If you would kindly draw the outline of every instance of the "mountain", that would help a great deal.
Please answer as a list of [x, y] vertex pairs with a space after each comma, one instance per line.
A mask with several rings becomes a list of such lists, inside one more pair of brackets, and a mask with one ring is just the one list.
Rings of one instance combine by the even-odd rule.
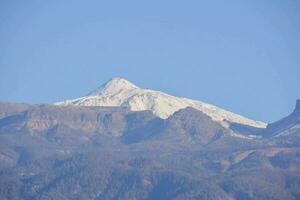
[[243, 124], [254, 127], [265, 128], [266, 124], [262, 122], [252, 120], [217, 107], [200, 101], [180, 97], [176, 97], [162, 92], [149, 89], [143, 89], [124, 79], [119, 77], [112, 79], [97, 89], [86, 96], [75, 99], [62, 101], [54, 104], [61, 106], [101, 106], [126, 107], [133, 111], [137, 111], [150, 110], [157, 116], [163, 119], [167, 118], [177, 111], [187, 107], [192, 107], [202, 112], [221, 124], [225, 127], [229, 127], [231, 123]]
[[[129, 109], [121, 107], [97, 107], [65, 106], [42, 105], [10, 104], [1, 103], [0, 106], [0, 114], [7, 116], [0, 118], [0, 133], [26, 133], [32, 135], [37, 135], [58, 136], [79, 133], [88, 137], [95, 134], [99, 135], [115, 137], [121, 137], [124, 142], [129, 143], [135, 143], [150, 139], [156, 139], [163, 136], [167, 141], [169, 136], [173, 138], [179, 138], [184, 135], [185, 139], [191, 141], [195, 140], [204, 144], [208, 143], [210, 140], [217, 139], [223, 135], [230, 136], [231, 130], [222, 126], [200, 111], [190, 107], [184, 108], [176, 112], [167, 119], [162, 119], [152, 114], [152, 111], [130, 111]], [[184, 143], [184, 139], [179, 142]]]
[[187, 107], [187, 108], [177, 111], [171, 116], [166, 120], [166, 125], [164, 131], [166, 136], [170, 136], [177, 139], [180, 138], [180, 140], [187, 140], [193, 142], [197, 141], [197, 143], [202, 144], [208, 144], [220, 138], [225, 135], [230, 135], [230, 131], [211, 119], [210, 117], [203, 113], [191, 107]]
[[133, 131], [126, 132], [122, 138], [125, 143], [136, 143], [145, 141], [149, 142], [158, 141], [165, 141], [165, 143], [180, 143], [181, 145], [185, 144], [189, 145], [195, 143], [202, 145], [207, 144], [219, 139], [224, 135], [230, 136], [231, 130], [223, 127], [218, 123], [214, 121], [208, 116], [200, 111], [190, 107], [188, 107], [175, 112], [172, 116], [165, 120], [158, 118], [151, 121], [138, 129], [134, 129]]
[[[2, 103], [0, 106], [0, 115], [6, 113], [7, 117], [0, 118], [0, 132], [7, 133], [23, 133], [44, 135], [42, 134], [50, 135], [55, 133], [64, 134], [74, 134], [74, 132], [79, 132], [87, 136], [93, 134], [105, 135], [114, 137], [121, 136], [125, 132], [139, 127], [156, 118], [150, 111], [142, 111], [134, 112], [122, 107], [61, 107], [50, 105], [33, 105], [23, 106], [26, 104], [8, 104]], [[10, 106], [10, 111], [6, 108]], [[13, 105], [15, 105], [15, 109], [13, 109]], [[24, 109], [20, 109], [21, 106]]]
[[[166, 119], [159, 118], [150, 111], [133, 111], [125, 107], [32, 105], [9, 103], [0, 103], [0, 199], [7, 200], [66, 199], [99, 200], [111, 199], [122, 200], [136, 199], [147, 200], [190, 200], [199, 199], [214, 200], [218, 199], [255, 200], [263, 199], [270, 200], [297, 200], [300, 196], [300, 129], [293, 129], [293, 134], [277, 136], [282, 130], [270, 125], [262, 131], [271, 131], [264, 137], [255, 137], [251, 139], [244, 137], [237, 137], [232, 129], [225, 127], [200, 110], [190, 107], [180, 109]], [[298, 105], [289, 120], [283, 120], [284, 123], [276, 123], [280, 127], [297, 127]]]

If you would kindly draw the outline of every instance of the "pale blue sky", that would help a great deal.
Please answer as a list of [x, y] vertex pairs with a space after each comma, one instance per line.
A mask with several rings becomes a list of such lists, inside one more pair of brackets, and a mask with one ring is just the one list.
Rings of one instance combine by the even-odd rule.
[[85, 95], [112, 77], [122, 76], [140, 86], [164, 91], [176, 95], [202, 100], [254, 119], [270, 122], [289, 114], [294, 106], [296, 99], [300, 97], [300, 1], [292, 0], [263, 0], [183, 1], [168, 0], [134, 1], [32, 1], [0, 0], [0, 101], [7, 101], [33, 103], [48, 103]]

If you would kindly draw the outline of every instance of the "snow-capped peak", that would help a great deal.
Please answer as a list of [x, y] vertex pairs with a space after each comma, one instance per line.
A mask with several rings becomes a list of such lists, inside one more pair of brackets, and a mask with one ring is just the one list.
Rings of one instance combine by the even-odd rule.
[[158, 91], [140, 88], [123, 78], [118, 77], [112, 79], [88, 95], [79, 98], [56, 103], [54, 105], [67, 106], [71, 105], [76, 106], [116, 106], [127, 107], [134, 111], [150, 110], [156, 115], [161, 118], [167, 118], [177, 111], [187, 107], [192, 107], [203, 112], [214, 120], [221, 123], [222, 125], [227, 127], [229, 122], [233, 122], [256, 127], [266, 127], [266, 124], [262, 122], [252, 120], [217, 107], [200, 101], [179, 97], [174, 96]]
[[110, 79], [110, 80], [95, 90], [89, 94], [89, 96], [106, 95], [114, 95], [121, 92], [122, 91], [126, 91], [139, 88], [137, 86], [125, 79], [121, 77], [117, 77]]

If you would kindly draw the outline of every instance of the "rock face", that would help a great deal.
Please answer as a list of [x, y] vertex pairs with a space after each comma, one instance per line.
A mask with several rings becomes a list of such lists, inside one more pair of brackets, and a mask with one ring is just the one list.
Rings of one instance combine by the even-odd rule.
[[296, 133], [298, 133], [300, 129], [300, 100], [297, 100], [295, 109], [294, 109], [293, 113], [286, 117], [276, 122], [272, 123], [268, 125], [266, 131], [265, 130], [265, 135], [270, 136], [281, 136], [288, 135]]
[[4, 118], [5, 117], [9, 116], [15, 113], [21, 113], [19, 112], [27, 110], [31, 107], [32, 107], [31, 105], [18, 103], [8, 103], [0, 102], [0, 119]]
[[[65, 129], [71, 132], [75, 130], [85, 133], [93, 133], [106, 134], [114, 136], [120, 136], [129, 127], [138, 127], [140, 123], [144, 123], [156, 117], [150, 111], [132, 112], [125, 108], [119, 107], [110, 108], [108, 107], [67, 107], [61, 107], [49, 105], [44, 105], [28, 106], [26, 110], [20, 110], [18, 104], [16, 104], [16, 110], [10, 110], [10, 113], [6, 112], [9, 116], [3, 118], [0, 122], [0, 130], [11, 132], [22, 132], [27, 131], [31, 133], [46, 133], [55, 129], [65, 127]], [[136, 120], [133, 125], [128, 123], [130, 122], [129, 118], [134, 118], [141, 119], [140, 121]], [[0, 110], [6, 108], [5, 104], [0, 105]]]
[[296, 106], [294, 112], [295, 113], [300, 115], [300, 101], [299, 98], [296, 102]]
[[265, 128], [266, 124], [258, 121], [252, 120], [217, 107], [203, 102], [185, 98], [177, 97], [158, 91], [147, 89], [143, 89], [122, 78], [117, 77], [112, 79], [88, 95], [75, 99], [62, 101], [54, 104], [56, 105], [65, 106], [115, 106], [126, 107], [133, 111], [137, 111], [150, 110], [154, 114], [162, 119], [166, 119], [178, 110], [188, 107], [192, 107], [202, 112], [221, 124], [225, 127], [229, 127], [230, 122], [243, 124], [256, 127]]

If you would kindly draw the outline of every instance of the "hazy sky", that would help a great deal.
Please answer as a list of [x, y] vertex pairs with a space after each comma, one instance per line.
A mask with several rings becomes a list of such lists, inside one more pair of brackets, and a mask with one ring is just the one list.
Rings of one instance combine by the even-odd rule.
[[208, 102], [248, 117], [269, 122], [279, 119], [292, 111], [296, 100], [300, 95], [300, 1], [293, 0], [213, 1], [178, 1], [172, 0], [126, 1], [30, 1], [0, 0], [0, 101], [8, 101], [32, 103], [48, 103], [85, 95], [112, 77], [122, 76], [140, 86], [164, 91], [175, 95], [188, 97]]

